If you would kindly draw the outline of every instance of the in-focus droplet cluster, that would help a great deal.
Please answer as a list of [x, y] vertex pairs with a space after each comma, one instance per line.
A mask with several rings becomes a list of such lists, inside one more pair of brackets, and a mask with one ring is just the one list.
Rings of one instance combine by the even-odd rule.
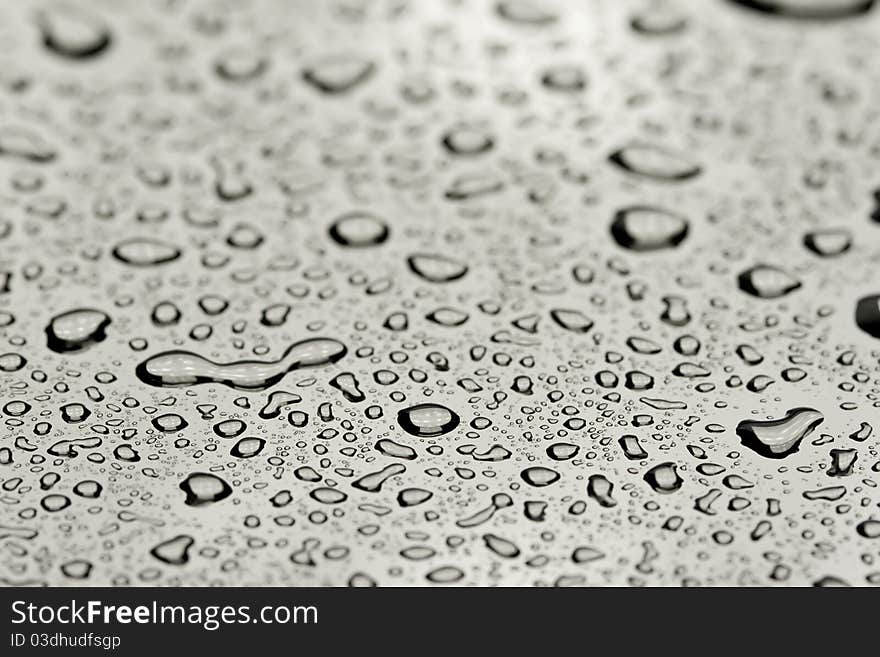
[[877, 132], [875, 66], [880, 16], [873, 0], [390, 1], [96, 2], [0, 2], [0, 248], [0, 548], [0, 585], [880, 585], [880, 277], [880, 136]]

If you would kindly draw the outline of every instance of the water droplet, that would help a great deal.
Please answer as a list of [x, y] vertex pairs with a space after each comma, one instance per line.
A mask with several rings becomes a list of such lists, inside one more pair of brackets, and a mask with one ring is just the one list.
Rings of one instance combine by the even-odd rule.
[[48, 348], [58, 353], [81, 352], [106, 339], [106, 330], [111, 322], [110, 316], [100, 310], [85, 308], [80, 308], [57, 315], [51, 319], [45, 330]]
[[137, 267], [145, 267], [154, 266], [174, 261], [181, 256], [182, 251], [174, 246], [158, 240], [143, 238], [134, 238], [121, 241], [113, 250], [113, 254], [116, 259], [126, 264]]
[[875, 0], [728, 0], [733, 3], [761, 13], [777, 15], [781, 17], [794, 19], [823, 21], [850, 18], [866, 13], [872, 9]]
[[682, 216], [653, 206], [631, 206], [617, 211], [611, 226], [611, 234], [619, 245], [629, 250], [640, 252], [649, 252], [676, 247], [685, 239], [689, 230], [688, 221]]
[[189, 562], [189, 550], [194, 545], [194, 541], [193, 537], [185, 534], [180, 534], [158, 544], [150, 550], [150, 554], [157, 559], [162, 562], [169, 565], [183, 565]]
[[651, 487], [653, 491], [664, 494], [676, 492], [682, 487], [683, 481], [677, 471], [677, 465], [672, 462], [665, 462], [653, 467], [644, 475], [644, 479]]
[[186, 495], [185, 504], [195, 507], [200, 507], [223, 500], [232, 495], [232, 489], [227, 482], [215, 475], [208, 473], [197, 472], [189, 475], [180, 483], [179, 487]]
[[541, 466], [534, 466], [523, 470], [520, 474], [521, 478], [528, 484], [535, 487], [543, 487], [554, 483], [560, 479], [561, 475], [552, 469]]
[[45, 47], [54, 54], [68, 59], [81, 60], [92, 58], [104, 52], [112, 42], [112, 35], [108, 27], [96, 16], [86, 11], [82, 7], [59, 3], [37, 13], [37, 24], [40, 29]]
[[741, 440], [743, 445], [763, 456], [776, 459], [783, 458], [797, 451], [801, 441], [807, 436], [820, 424], [824, 421], [824, 416], [815, 409], [807, 408], [797, 408], [789, 411], [781, 418], [767, 421], [753, 420], [744, 420], [738, 424], [736, 431]]
[[331, 238], [339, 245], [351, 248], [359, 248], [376, 246], [387, 241], [390, 233], [387, 223], [375, 215], [364, 212], [351, 212], [340, 216], [332, 223], [328, 231]]
[[400, 427], [408, 433], [418, 437], [426, 437], [443, 435], [452, 431], [460, 424], [460, 417], [447, 407], [433, 403], [426, 403], [399, 410], [397, 417]]
[[416, 254], [407, 259], [410, 270], [425, 280], [434, 283], [448, 283], [464, 277], [468, 270], [467, 264], [442, 255], [422, 254]]
[[363, 83], [371, 77], [375, 71], [375, 66], [371, 61], [352, 55], [340, 54], [325, 57], [314, 62], [303, 70], [302, 77], [309, 85], [326, 94], [336, 95], [345, 93], [352, 90]]
[[702, 171], [701, 167], [686, 154], [658, 145], [639, 142], [632, 142], [610, 154], [609, 160], [616, 165], [626, 171], [646, 178], [662, 181], [684, 181], [698, 176]]
[[153, 386], [170, 387], [190, 386], [207, 383], [219, 383], [239, 390], [263, 390], [278, 382], [289, 372], [303, 368], [322, 366], [336, 362], [345, 356], [347, 349], [341, 342], [327, 338], [316, 338], [295, 343], [288, 347], [283, 356], [278, 361], [259, 361], [255, 360], [218, 363], [191, 352], [183, 351], [169, 351], [152, 356], [137, 366], [136, 374], [141, 381]]
[[780, 268], [768, 265], [757, 265], [742, 272], [738, 277], [739, 288], [750, 295], [764, 299], [773, 299], [782, 297], [800, 288], [802, 283]]
[[875, 295], [871, 295], [861, 298], [857, 303], [855, 314], [855, 320], [858, 327], [863, 331], [875, 338], [880, 338], [880, 294]]

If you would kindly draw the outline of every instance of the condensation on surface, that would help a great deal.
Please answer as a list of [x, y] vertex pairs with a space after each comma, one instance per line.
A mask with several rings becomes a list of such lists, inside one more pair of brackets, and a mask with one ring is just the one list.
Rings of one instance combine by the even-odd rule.
[[7, 585], [863, 585], [880, 583], [880, 455], [880, 129], [875, 68], [880, 20], [871, 0], [358, 1], [92, 1], [0, 4], [0, 300], [0, 583]]

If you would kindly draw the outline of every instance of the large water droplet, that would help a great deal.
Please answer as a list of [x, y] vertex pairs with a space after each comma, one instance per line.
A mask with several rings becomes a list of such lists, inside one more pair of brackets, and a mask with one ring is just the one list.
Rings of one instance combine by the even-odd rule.
[[150, 554], [160, 561], [169, 565], [183, 565], [189, 562], [189, 550], [195, 542], [192, 536], [184, 534], [180, 534], [157, 545], [150, 550]]
[[880, 294], [865, 296], [857, 302], [855, 314], [855, 320], [858, 327], [863, 331], [875, 338], [880, 338]]
[[173, 261], [180, 257], [182, 251], [173, 245], [157, 240], [149, 238], [135, 238], [122, 241], [112, 251], [114, 257], [126, 264], [139, 267], [153, 266]]
[[736, 431], [743, 445], [763, 456], [776, 459], [784, 458], [797, 451], [801, 441], [813, 431], [824, 420], [824, 416], [819, 411], [809, 408], [797, 408], [788, 411], [784, 417], [778, 419], [766, 421], [756, 420], [744, 420], [738, 424]]
[[419, 437], [439, 436], [450, 432], [456, 428], [460, 422], [459, 416], [447, 407], [433, 403], [426, 403], [399, 410], [397, 418], [400, 425], [406, 432]]
[[197, 472], [189, 475], [180, 483], [179, 487], [186, 495], [185, 503], [190, 506], [199, 507], [223, 500], [232, 494], [232, 489], [227, 482], [215, 475], [208, 473]]
[[106, 328], [111, 324], [111, 318], [105, 313], [99, 310], [86, 308], [82, 308], [65, 312], [52, 318], [45, 330], [48, 348], [58, 353], [80, 352], [95, 344], [103, 341], [106, 337]]
[[68, 59], [80, 60], [94, 57], [106, 50], [112, 42], [112, 33], [99, 17], [88, 12], [80, 6], [65, 4], [57, 4], [37, 13], [37, 23], [41, 31], [44, 45], [53, 53]]
[[732, 3], [763, 13], [776, 15], [787, 18], [806, 20], [836, 20], [854, 17], [869, 12], [873, 6], [876, 0], [728, 0]]
[[522, 479], [528, 484], [535, 487], [542, 487], [547, 486], [559, 480], [561, 475], [554, 470], [541, 466], [534, 466], [525, 469], [520, 474]]

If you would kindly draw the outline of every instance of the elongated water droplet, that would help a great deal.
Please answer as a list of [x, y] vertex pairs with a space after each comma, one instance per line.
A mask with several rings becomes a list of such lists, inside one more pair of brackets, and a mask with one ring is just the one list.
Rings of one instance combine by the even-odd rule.
[[280, 359], [275, 361], [261, 361], [253, 360], [218, 363], [191, 352], [183, 351], [169, 351], [152, 356], [137, 366], [136, 374], [141, 381], [153, 386], [170, 387], [190, 386], [207, 383], [219, 383], [239, 390], [262, 390], [275, 384], [289, 372], [303, 368], [324, 366], [338, 361], [345, 356], [347, 349], [341, 342], [327, 338], [315, 338], [292, 344]]

